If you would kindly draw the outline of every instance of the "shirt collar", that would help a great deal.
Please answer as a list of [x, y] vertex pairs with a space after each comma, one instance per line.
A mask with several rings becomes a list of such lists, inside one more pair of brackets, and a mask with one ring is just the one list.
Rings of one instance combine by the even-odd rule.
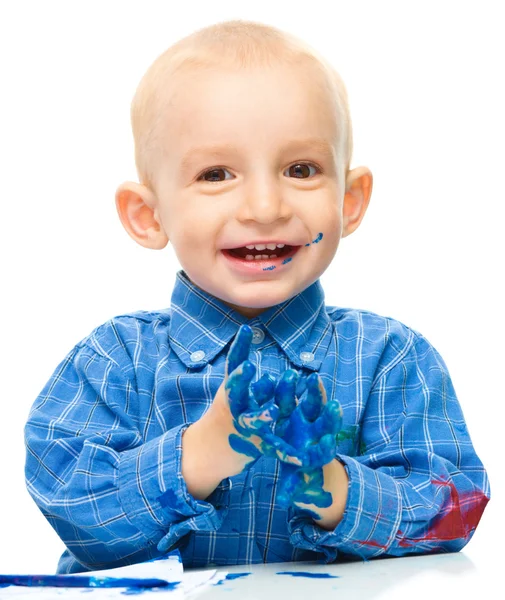
[[326, 354], [331, 338], [332, 323], [327, 314], [324, 301], [324, 292], [319, 279], [297, 295], [277, 305], [270, 307], [255, 318], [247, 318], [220, 300], [193, 284], [183, 270], [179, 270], [176, 275], [176, 279], [171, 298], [169, 333], [171, 346], [183, 363], [190, 368], [200, 368], [210, 362], [236, 334], [242, 324], [246, 323], [251, 326], [263, 327], [279, 345], [291, 362], [298, 366], [318, 371]]

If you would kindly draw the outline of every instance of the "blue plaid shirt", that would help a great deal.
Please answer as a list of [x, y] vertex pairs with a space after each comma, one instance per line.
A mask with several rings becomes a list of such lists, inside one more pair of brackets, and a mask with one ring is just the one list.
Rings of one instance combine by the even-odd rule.
[[[67, 547], [58, 564], [58, 573], [72, 573], [145, 561], [178, 547], [186, 567], [263, 562], [317, 560], [332, 561], [423, 553], [460, 551], [471, 538], [491, 494], [486, 473], [474, 449], [446, 366], [440, 355], [421, 334], [393, 319], [363, 310], [325, 306], [324, 293], [319, 280], [294, 297], [250, 320], [192, 284], [182, 270], [178, 271], [169, 309], [137, 312], [114, 317], [91, 332], [65, 356], [33, 404], [25, 429], [27, 490]], [[323, 380], [328, 396], [340, 400], [345, 415], [336, 458], [344, 464], [349, 478], [348, 498], [343, 518], [332, 532], [322, 529], [298, 508], [282, 509], [275, 502], [280, 463], [264, 456], [242, 474], [223, 480], [205, 502], [190, 496], [181, 473], [181, 435], [209, 407], [224, 377], [225, 361], [231, 342], [243, 322], [254, 328], [250, 360], [255, 364], [258, 378], [267, 372], [277, 378], [285, 369], [294, 368], [307, 375], [316, 370]]]

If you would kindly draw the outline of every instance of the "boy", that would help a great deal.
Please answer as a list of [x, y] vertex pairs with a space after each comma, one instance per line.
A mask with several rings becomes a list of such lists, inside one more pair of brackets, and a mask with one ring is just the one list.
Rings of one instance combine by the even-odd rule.
[[162, 249], [171, 240], [183, 269], [178, 272], [169, 310], [135, 312], [113, 318], [90, 333], [67, 354], [34, 403], [25, 429], [27, 450], [26, 481], [31, 496], [67, 546], [57, 567], [61, 574], [142, 562], [178, 547], [185, 566], [323, 559], [327, 561], [461, 550], [471, 538], [490, 496], [487, 474], [475, 452], [444, 361], [422, 335], [398, 321], [366, 311], [326, 306], [319, 278], [334, 258], [340, 239], [356, 230], [368, 209], [373, 177], [366, 167], [350, 169], [352, 134], [345, 87], [331, 66], [299, 40], [270, 26], [233, 20], [205, 28], [179, 41], [153, 63], [139, 85], [131, 108], [139, 183], [127, 182], [118, 187], [115, 204], [127, 233], [145, 248]]

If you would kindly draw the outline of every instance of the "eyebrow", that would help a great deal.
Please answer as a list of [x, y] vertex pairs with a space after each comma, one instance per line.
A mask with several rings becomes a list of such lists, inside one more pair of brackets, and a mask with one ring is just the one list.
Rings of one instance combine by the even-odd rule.
[[[182, 158], [180, 166], [182, 171], [186, 170], [190, 167], [193, 160], [200, 155], [208, 155], [218, 157], [227, 154], [240, 154], [239, 148], [232, 144], [209, 144], [209, 145], [193, 148], [186, 152]], [[327, 140], [323, 138], [307, 138], [305, 139], [296, 139], [291, 141], [285, 145], [284, 150], [292, 150], [309, 148], [327, 157], [332, 158], [336, 155], [333, 145]]]

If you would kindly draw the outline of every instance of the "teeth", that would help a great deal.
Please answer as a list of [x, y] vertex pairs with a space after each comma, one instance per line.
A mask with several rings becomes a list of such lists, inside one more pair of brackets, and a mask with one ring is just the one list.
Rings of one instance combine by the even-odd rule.
[[273, 254], [269, 256], [267, 255], [246, 255], [246, 260], [257, 260], [264, 259], [262, 260], [268, 259], [272, 259], [277, 257], [275, 256], [277, 255]]
[[277, 244], [273, 243], [271, 244], [267, 244], [247, 245], [246, 247], [247, 249], [266, 250], [264, 249], [275, 250], [277, 246], [278, 248], [282, 248], [286, 245], [284, 244]]

